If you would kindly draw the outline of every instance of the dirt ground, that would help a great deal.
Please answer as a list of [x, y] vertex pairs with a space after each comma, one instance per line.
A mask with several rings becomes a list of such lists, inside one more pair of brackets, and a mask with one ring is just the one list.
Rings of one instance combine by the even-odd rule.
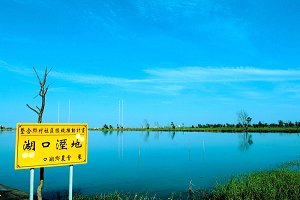
[[22, 200], [26, 200], [24, 199], [28, 200], [29, 198], [29, 194], [25, 192], [5, 186], [1, 184], [0, 185], [0, 200], [15, 200], [17, 199]]
[[[28, 200], [29, 198], [29, 193], [24, 192], [19, 190], [8, 187], [4, 185], [0, 184], [0, 200]], [[38, 199], [37, 198], [37, 196], [34, 196], [34, 200]], [[42, 200], [48, 200], [46, 199], [42, 198], [44, 199]]]

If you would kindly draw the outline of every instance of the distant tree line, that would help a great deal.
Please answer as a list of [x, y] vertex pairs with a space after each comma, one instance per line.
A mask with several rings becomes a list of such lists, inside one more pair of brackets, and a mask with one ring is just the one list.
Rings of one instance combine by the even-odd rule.
[[[113, 129], [115, 128], [111, 125], [104, 124], [103, 127], [103, 129]], [[118, 125], [117, 123], [117, 129], [123, 129], [123, 127]]]
[[[217, 123], [219, 124], [208, 124], [210, 123], [193, 125], [192, 124], [191, 128], [242, 128], [246, 126], [249, 127], [257, 128], [272, 127], [300, 127], [300, 122], [294, 122], [294, 123], [290, 121], [286, 122], [281, 121], [283, 120], [278, 120], [278, 123], [272, 123], [270, 124], [266, 123], [262, 123], [260, 120], [256, 125], [255, 123], [251, 124], [246, 122], [245, 124], [244, 124], [240, 122], [236, 124], [224, 123], [226, 124]], [[113, 129], [116, 128], [111, 125], [104, 124], [102, 128], [105, 129]], [[167, 126], [174, 129], [178, 127], [172, 122], [171, 122], [170, 126]], [[145, 124], [144, 128], [150, 129], [150, 126], [148, 122], [145, 122]], [[118, 129], [123, 129], [123, 127], [118, 125], [115, 127]], [[5, 127], [1, 125], [1, 130], [5, 129]], [[156, 129], [160, 127], [156, 125]]]
[[[281, 121], [283, 120], [278, 120], [278, 123], [274, 124], [276, 123], [267, 124], [269, 123], [263, 123], [260, 121], [256, 124], [248, 124], [249, 127], [259, 128], [270, 127], [300, 127], [300, 122], [297, 122], [297, 121], [294, 123], [290, 121], [286, 122]], [[196, 126], [192, 125], [191, 128], [225, 128], [223, 127], [232, 128], [241, 128], [245, 126], [240, 122], [236, 124], [228, 124], [230, 123], [222, 124], [199, 124]]]
[[2, 125], [0, 125], [0, 129], [1, 131], [6, 130], [11, 130], [13, 128], [9, 127], [6, 127]]

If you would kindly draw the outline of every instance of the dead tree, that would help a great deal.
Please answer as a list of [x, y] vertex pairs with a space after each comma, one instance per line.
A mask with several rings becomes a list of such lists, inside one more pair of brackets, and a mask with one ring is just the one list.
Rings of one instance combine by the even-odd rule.
[[245, 129], [246, 133], [248, 132], [248, 128], [251, 122], [252, 118], [250, 117], [249, 117], [248, 113], [243, 110], [239, 111], [238, 110], [237, 115], [238, 121], [242, 124]]
[[239, 111], [238, 110], [237, 115], [238, 121], [242, 124], [245, 129], [245, 131], [243, 139], [240, 145], [240, 149], [244, 151], [247, 150], [248, 150], [249, 146], [253, 144], [252, 135], [248, 135], [248, 128], [250, 125], [252, 119], [253, 118], [249, 117], [248, 113], [243, 110]]
[[[48, 74], [49, 74], [52, 69], [52, 68], [48, 71], [46, 66], [45, 71], [45, 72], [43, 81], [42, 82], [35, 68], [33, 67], [39, 81], [40, 87], [41, 88], [39, 94], [34, 97], [35, 99], [38, 95], [39, 96], [42, 98], [42, 103], [41, 107], [36, 106], [37, 109], [32, 108], [32, 107], [27, 104], [26, 105], [33, 111], [38, 114], [38, 123], [42, 123], [42, 118], [45, 106], [45, 98], [48, 91], [48, 89], [51, 84], [45, 87], [46, 83], [46, 79]], [[41, 194], [44, 184], [44, 168], [40, 168], [40, 184], [37, 189], [37, 192], [38, 200], [42, 200], [42, 194]]]

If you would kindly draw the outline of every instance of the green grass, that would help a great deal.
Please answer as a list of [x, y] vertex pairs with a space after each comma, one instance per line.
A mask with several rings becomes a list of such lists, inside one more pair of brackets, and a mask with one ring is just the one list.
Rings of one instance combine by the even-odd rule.
[[[274, 199], [280, 199], [296, 200], [300, 199], [300, 168], [299, 161], [292, 161], [281, 164], [279, 168], [268, 170], [257, 171], [250, 173], [237, 175], [237, 176], [232, 175], [232, 176], [223, 182], [216, 182], [215, 186], [210, 190], [204, 189], [199, 189], [193, 190], [191, 182], [189, 189], [183, 194], [171, 194], [169, 198], [164, 198], [170, 200], [194, 200], [198, 199], [211, 200], [221, 200], [232, 199], [236, 200], [253, 199], [265, 200]], [[150, 195], [147, 193], [124, 193], [115, 191], [117, 192], [102, 194], [96, 194], [92, 196], [77, 194], [73, 196], [73, 200], [155, 200], [164, 199], [154, 195]], [[61, 196], [55, 199], [67, 199], [67, 196]]]
[[199, 191], [199, 194], [202, 195], [202, 199], [267, 199], [300, 199], [300, 170], [294, 171], [290, 169], [284, 168], [279, 169], [273, 169], [269, 171], [259, 171], [247, 174], [242, 174], [238, 176], [232, 176], [225, 184], [217, 183], [215, 187], [211, 191], [207, 192]]
[[216, 183], [212, 190], [199, 190], [193, 194], [195, 194], [195, 198], [191, 198], [194, 199], [211, 199], [215, 200], [228, 199], [234, 199], [238, 200], [247, 199], [290, 199], [288, 200], [296, 199], [300, 199], [300, 167], [298, 159], [297, 161], [286, 162], [278, 166], [279, 168], [270, 170], [256, 171], [251, 173], [245, 174], [241, 174], [237, 176], [232, 176], [224, 183]]
[[[80, 194], [76, 194], [73, 196], [73, 200], [155, 200], [161, 199], [154, 196], [149, 195], [146, 193], [124, 193], [116, 191], [112, 193], [107, 193], [97, 194], [90, 196]], [[62, 195], [58, 196], [54, 199], [59, 199], [63, 200], [68, 199], [68, 197], [67, 195], [61, 196]]]

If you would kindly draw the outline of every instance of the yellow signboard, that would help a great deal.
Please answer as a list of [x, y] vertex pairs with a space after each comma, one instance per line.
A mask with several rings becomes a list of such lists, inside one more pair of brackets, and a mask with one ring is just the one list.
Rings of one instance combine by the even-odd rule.
[[48, 167], [66, 165], [82, 164], [87, 163], [88, 124], [61, 124], [57, 123], [53, 124], [47, 123], [18, 123], [16, 131], [16, 142], [15, 165], [15, 169], [37, 168], [44, 167]]

